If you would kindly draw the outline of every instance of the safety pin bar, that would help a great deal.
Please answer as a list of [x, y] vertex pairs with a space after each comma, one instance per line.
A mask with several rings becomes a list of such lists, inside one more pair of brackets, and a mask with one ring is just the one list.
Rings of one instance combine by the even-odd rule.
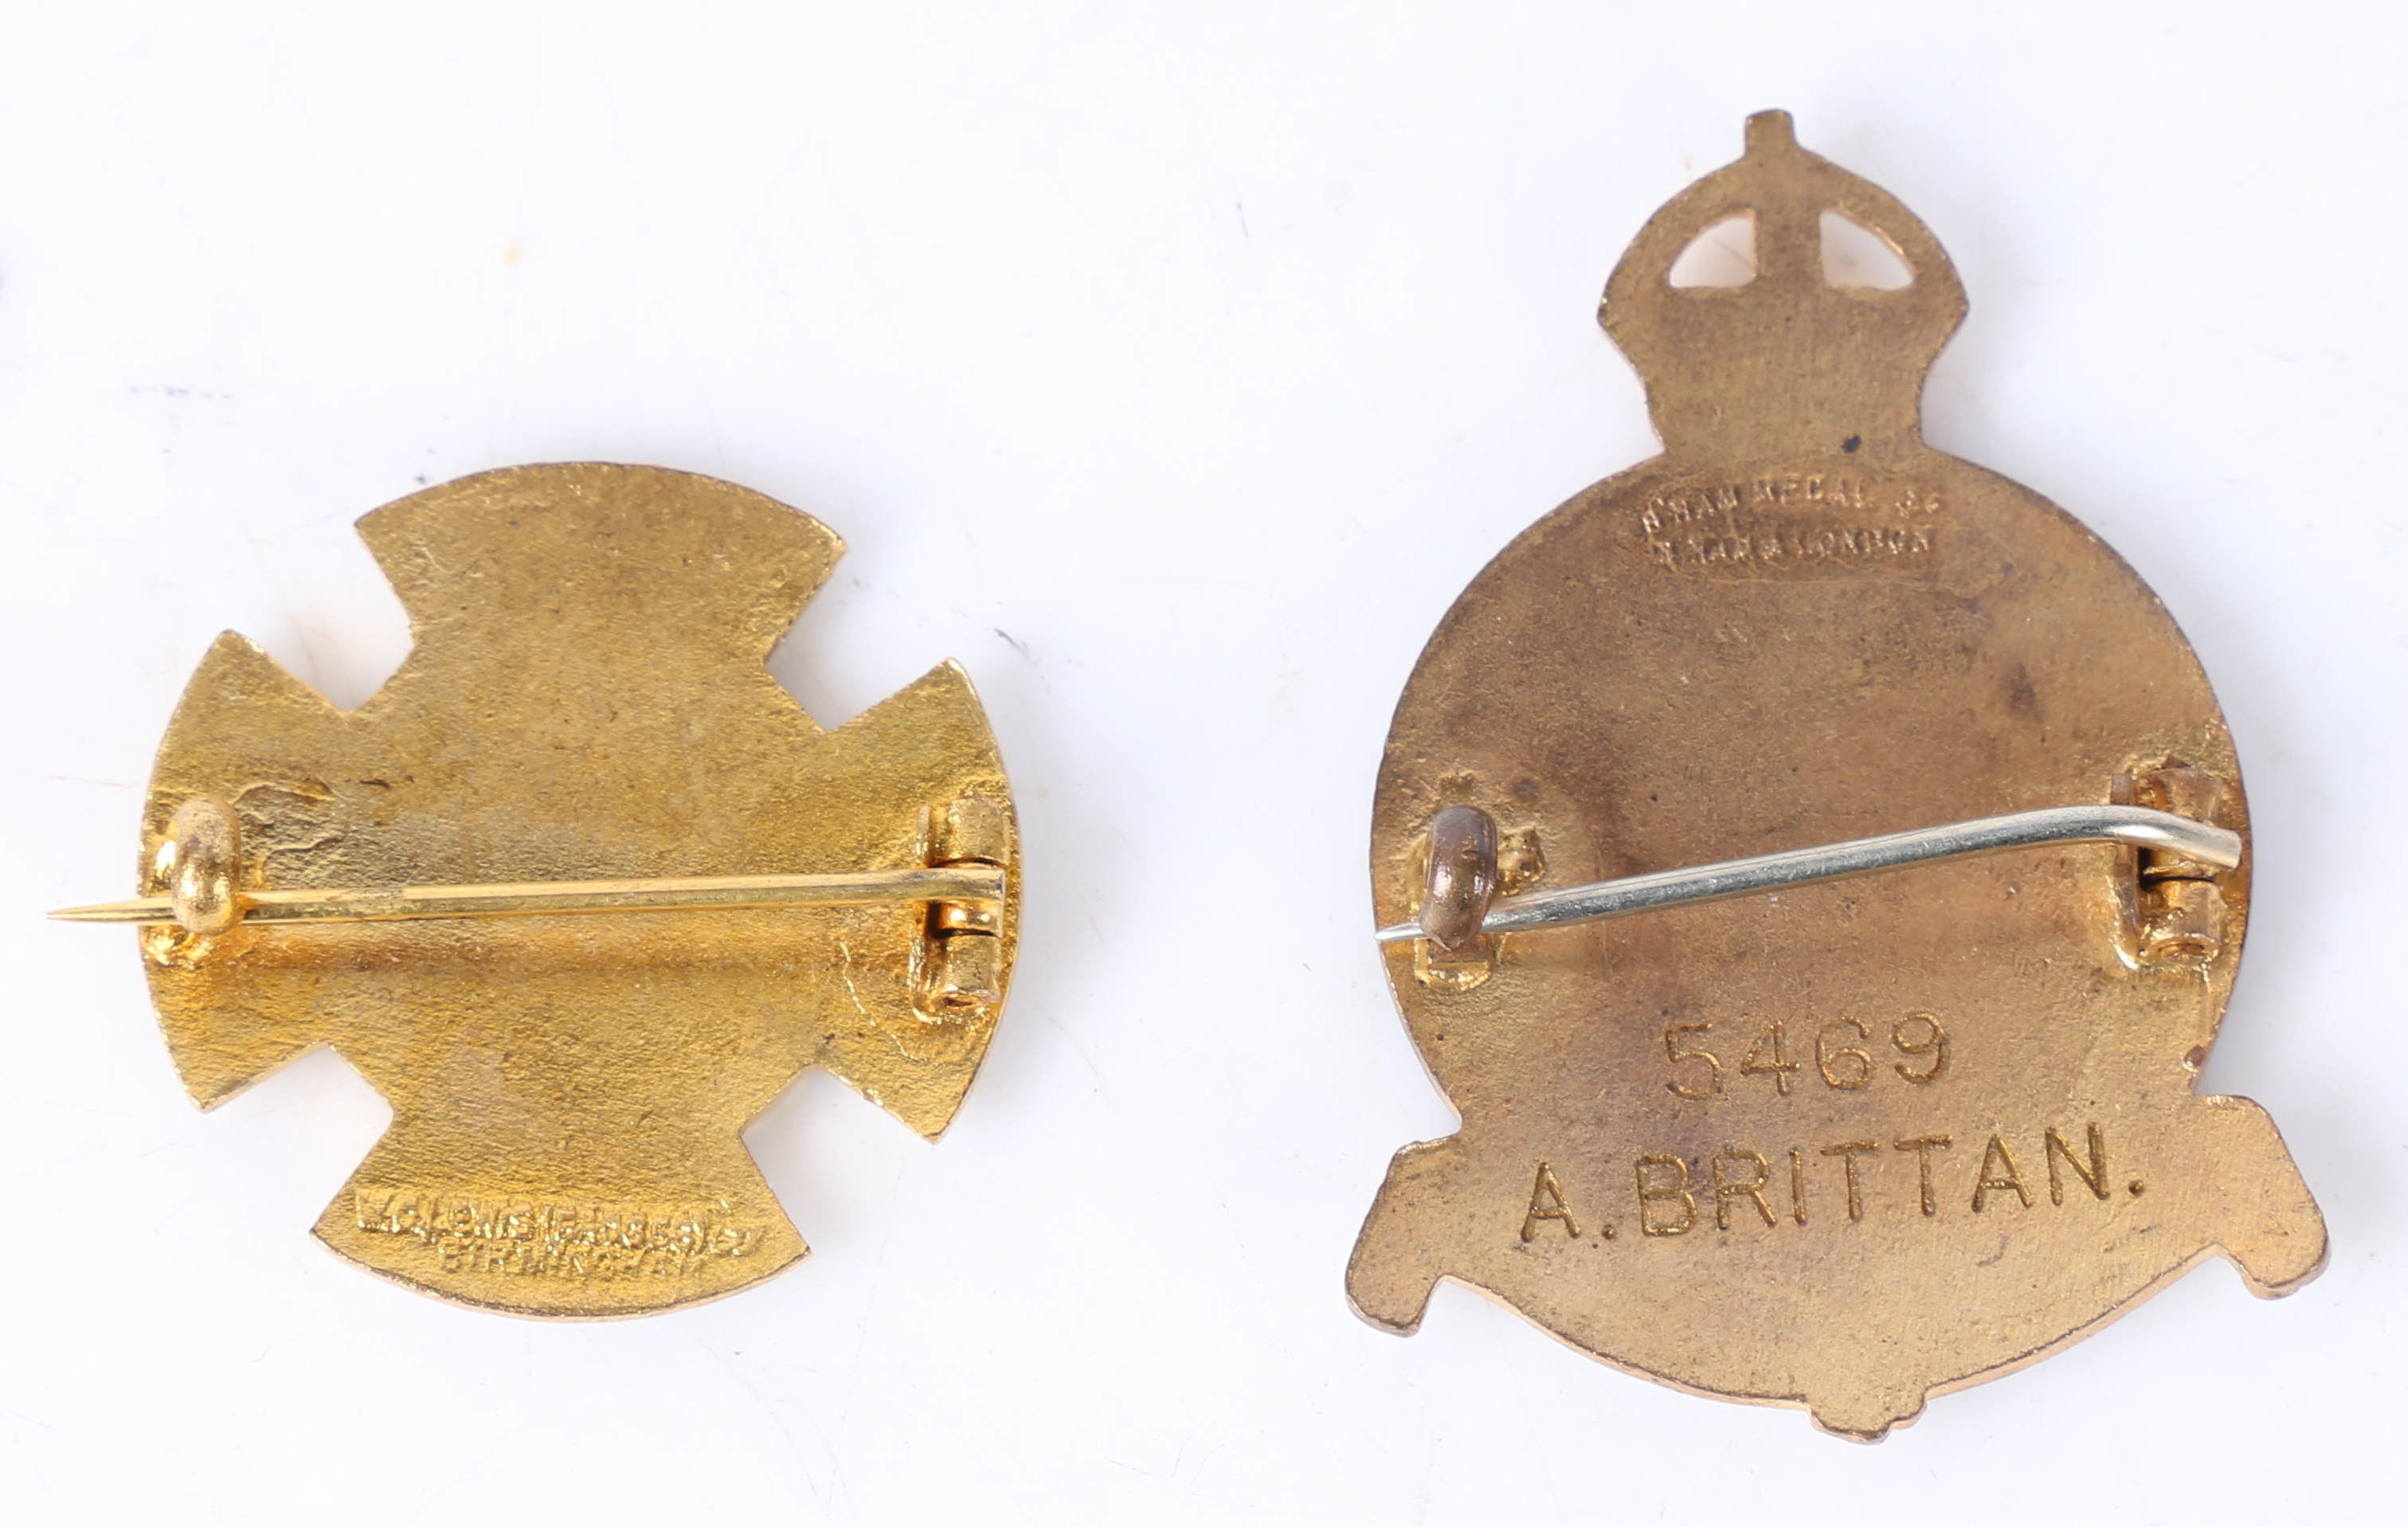
[[943, 933], [993, 933], [997, 908], [1008, 895], [1009, 821], [994, 804], [968, 796], [937, 811], [931, 864], [873, 872], [366, 888], [243, 889], [239, 886], [240, 834], [234, 813], [220, 801], [197, 796], [179, 806], [154, 849], [153, 871], [170, 893], [53, 911], [54, 920], [99, 923], [174, 924], [197, 936], [220, 935], [241, 922], [314, 923], [705, 909], [743, 909], [909, 903], [937, 903]]
[[[516, 916], [541, 916], [682, 909], [750, 909], [816, 906], [855, 906], [902, 902], [1001, 902], [1005, 893], [1005, 870], [987, 864], [868, 873], [549, 882], [368, 889], [268, 890], [236, 892], [243, 922], [311, 923]], [[171, 899], [164, 895], [61, 909], [49, 914], [54, 919], [78, 922], [150, 924], [179, 921]]]
[[[1381, 928], [1375, 935], [1383, 944], [1439, 936], [1424, 925], [1445, 918], [1451, 903], [1457, 925], [1470, 930], [1441, 941], [1452, 949], [1472, 936], [1564, 926], [1666, 907], [1747, 896], [1792, 886], [2007, 850], [2089, 841], [2114, 842], [2197, 860], [2219, 869], [2235, 869], [2243, 858], [2243, 839], [2233, 832], [2163, 811], [2129, 806], [2083, 806], [2036, 809], [1945, 825], [1509, 897], [1475, 909], [1461, 904], [1475, 892], [1453, 891], [1453, 886], [1475, 878], [1433, 852], [1430, 891], [1417, 920]], [[1493, 827], [1488, 836], [1492, 864], [1485, 880], [1493, 886]]]

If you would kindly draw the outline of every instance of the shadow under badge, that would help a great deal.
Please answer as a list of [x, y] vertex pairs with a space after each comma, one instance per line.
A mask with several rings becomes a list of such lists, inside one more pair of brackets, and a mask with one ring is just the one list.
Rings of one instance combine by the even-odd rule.
[[807, 1254], [738, 1135], [805, 1068], [823, 1065], [931, 1139], [952, 1120], [995, 1031], [1017, 940], [1017, 843], [1007, 780], [983, 713], [961, 667], [949, 662], [844, 726], [824, 732], [765, 668], [765, 658], [836, 563], [842, 543], [814, 520], [738, 486], [681, 472], [586, 463], [494, 471], [431, 489], [369, 514], [359, 528], [410, 613], [415, 646], [398, 671], [357, 710], [340, 711], [237, 635], [222, 636], [192, 679], [160, 749], [145, 810], [141, 899], [58, 914], [79, 920], [139, 923], [151, 992], [170, 1051], [194, 1099], [209, 1108], [304, 1051], [333, 1046], [393, 1104], [393, 1124], [315, 1226], [326, 1245], [366, 1268], [445, 1300], [516, 1315], [594, 1319], [648, 1314], [733, 1293]]
[[[1377, 1326], [1411, 1333], [1440, 1277], [1477, 1286], [1602, 1361], [1689, 1391], [1805, 1408], [1828, 1431], [1870, 1442], [1920, 1415], [1928, 1396], [2003, 1375], [2083, 1335], [2219, 1251], [2265, 1296], [2300, 1288], [2326, 1260], [2323, 1220], [2263, 1109], [2194, 1091], [2231, 990], [2248, 906], [2247, 820], [2230, 735], [2191, 649], [2148, 588], [2094, 535], [2037, 494], [1923, 443], [1921, 380], [1965, 311], [1962, 287], [1931, 234], [1893, 197], [1796, 146], [1785, 113], [1750, 118], [1745, 157], [1686, 190], [1652, 219], [1610, 279], [1600, 320], [1640, 370], [1665, 452], [1580, 494], [1521, 535], [1472, 582], [1435, 632], [1398, 706], [1375, 795], [1371, 866], [1389, 978], [1416, 1046], [1464, 1120], [1460, 1134], [1399, 1151], [1365, 1224], [1347, 1276], [1354, 1306]], [[1669, 274], [1693, 240], [1737, 217], [1753, 227], [1756, 269], [1741, 285], [1681, 289]], [[1835, 218], [1879, 235], [1912, 278], [1887, 291], [1826, 278]]]

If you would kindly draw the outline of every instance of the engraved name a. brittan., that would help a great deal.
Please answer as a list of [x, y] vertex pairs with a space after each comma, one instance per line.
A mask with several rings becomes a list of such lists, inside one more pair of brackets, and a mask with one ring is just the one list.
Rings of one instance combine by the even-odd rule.
[[[1827, 1431], [1870, 1441], [1920, 1414], [1928, 1396], [2004, 1374], [2092, 1330], [2199, 1261], [2222, 1252], [2261, 1295], [2300, 1287], [2325, 1260], [2323, 1220], [2263, 1109], [2194, 1090], [2230, 992], [2249, 903], [2249, 871], [2147, 863], [2126, 848], [2087, 844], [2006, 852], [1572, 926], [1494, 935], [1443, 959], [1428, 938], [1385, 945], [1389, 978], [1414, 1041], [1464, 1120], [1459, 1134], [1400, 1150], [1365, 1223], [1347, 1277], [1354, 1307], [1383, 1329], [1414, 1330], [1439, 1279], [1472, 1284], [1604, 1362], [1688, 1391], [1807, 1409]], [[1784, 115], [1752, 118], [1745, 158], [1688, 189], [1650, 221], [1609, 282], [1602, 321], [1641, 372], [1664, 454], [1584, 492], [1525, 533], [1474, 580], [1435, 633], [1398, 706], [1374, 803], [1372, 865], [1378, 923], [1412, 922], [1421, 908], [1432, 820], [1450, 806], [1477, 806], [1517, 835], [1528, 892], [2045, 806], [2134, 801], [2142, 780], [2178, 779], [2216, 826], [2248, 832], [2232, 743], [2204, 676], [2170, 617], [2129, 569], [2070, 516], [2016, 484], [1926, 447], [1917, 420], [1923, 375], [1964, 313], [1962, 288], [1932, 235], [1893, 198], [1795, 145]], [[1896, 249], [1913, 278], [1895, 291], [1831, 286], [1816, 241], [1827, 212], [1868, 227]], [[1740, 287], [1676, 290], [1667, 273], [1688, 242], [1732, 215], [1754, 220], [1756, 271]]]

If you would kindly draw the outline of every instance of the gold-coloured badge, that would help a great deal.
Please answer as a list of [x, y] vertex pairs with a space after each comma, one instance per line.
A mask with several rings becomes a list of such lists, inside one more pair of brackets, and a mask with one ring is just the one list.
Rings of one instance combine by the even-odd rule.
[[845, 726], [824, 732], [767, 673], [764, 659], [830, 571], [842, 543], [816, 521], [752, 492], [701, 476], [631, 466], [568, 464], [496, 471], [430, 489], [367, 515], [359, 528], [410, 614], [415, 646], [398, 672], [357, 710], [340, 711], [237, 635], [222, 636], [191, 681], [160, 749], [146, 805], [140, 899], [58, 914], [77, 920], [135, 922], [170, 1053], [194, 1100], [208, 1108], [304, 1051], [331, 1045], [391, 1101], [394, 1123], [315, 1226], [326, 1245], [367, 1269], [454, 1303], [532, 1317], [609, 1318], [655, 1312], [727, 1294], [773, 1275], [807, 1254], [738, 1135], [805, 1068], [824, 1066], [931, 1139], [955, 1113], [995, 1030], [1017, 939], [1016, 831], [1003, 765], [968, 678], [950, 661]]
[[[1398, 704], [1377, 787], [1370, 863], [1390, 979], [1416, 1045], [1464, 1120], [1461, 1133], [1398, 1152], [1348, 1270], [1353, 1303], [1376, 1325], [1411, 1333], [1441, 1277], [1479, 1287], [1601, 1361], [1697, 1393], [1807, 1408], [1827, 1431], [1869, 1441], [1918, 1416], [1928, 1396], [2000, 1376], [2085, 1335], [2209, 1255], [2225, 1254], [2260, 1295], [2294, 1291], [2320, 1270], [2328, 1246], [2320, 1214], [2262, 1108], [2194, 1090], [2231, 990], [2248, 908], [2247, 819], [2231, 740], [2204, 675], [2168, 613], [2128, 567], [2075, 520], [2021, 486], [1927, 447], [1918, 427], [1922, 378], [1964, 313], [1963, 289], [1932, 235], [1893, 197], [1796, 146], [1785, 113], [1751, 118], [1744, 158], [1686, 190], [1651, 219], [1609, 281], [1600, 321], [1641, 373], [1664, 453], [1583, 492], [1522, 535], [1474, 580], [1434, 634]], [[1670, 269], [1694, 240], [1736, 218], [1754, 234], [1754, 278], [1735, 286], [1675, 287]], [[1834, 283], [1826, 247], [1852, 225], [1880, 236], [1912, 278], [1892, 289]]]

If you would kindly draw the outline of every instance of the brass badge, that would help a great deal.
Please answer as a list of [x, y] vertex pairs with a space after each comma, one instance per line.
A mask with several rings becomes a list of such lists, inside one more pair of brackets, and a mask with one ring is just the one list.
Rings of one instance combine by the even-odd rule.
[[161, 1026], [187, 1089], [207, 1108], [313, 1047], [332, 1045], [392, 1102], [393, 1125], [316, 1224], [324, 1243], [367, 1269], [452, 1302], [526, 1316], [600, 1318], [646, 1314], [724, 1295], [773, 1275], [807, 1254], [738, 1135], [805, 1068], [821, 1064], [932, 1139], [954, 1114], [995, 1031], [1016, 940], [1016, 841], [1008, 784], [983, 713], [962, 669], [949, 662], [843, 727], [823, 732], [763, 664], [842, 550], [826, 527], [759, 494], [697, 475], [575, 464], [496, 471], [431, 489], [369, 514], [359, 528], [409, 612], [416, 645], [399, 671], [356, 711], [340, 711], [237, 635], [222, 636], [191, 681], [160, 749], [146, 805], [140, 900], [60, 913], [80, 920], [136, 922]]
[[[1922, 377], [1964, 314], [1962, 287], [1931, 234], [1891, 196], [1796, 146], [1785, 113], [1751, 118], [1744, 158], [1688, 189], [1652, 218], [1610, 280], [1600, 320], [1642, 375], [1664, 453], [1582, 493], [1521, 535], [1472, 582], [1435, 633], [1398, 703], [1376, 793], [1371, 868], [1390, 979], [1417, 1048], [1464, 1119], [1461, 1133], [1398, 1153], [1348, 1270], [1355, 1307], [1384, 1329], [1412, 1331], [1439, 1277], [1471, 1283], [1604, 1362], [1702, 1394], [1805, 1407], [1825, 1430], [1869, 1441], [1918, 1416], [1928, 1395], [1998, 1377], [2080, 1337], [2212, 1253], [2228, 1255], [2260, 1295], [2298, 1289], [2325, 1261], [2324, 1223], [2268, 1116], [2251, 1102], [2193, 1091], [2232, 987], [2248, 906], [2247, 819], [2229, 734], [2189, 646], [2140, 578], [2080, 523], [2028, 490], [1927, 447], [1918, 429]], [[1736, 287], [1675, 288], [1669, 273], [1693, 239], [1735, 218], [1753, 227], [1755, 275]], [[1892, 290], [1834, 283], [1825, 245], [1851, 224], [1879, 235], [1912, 278]]]

